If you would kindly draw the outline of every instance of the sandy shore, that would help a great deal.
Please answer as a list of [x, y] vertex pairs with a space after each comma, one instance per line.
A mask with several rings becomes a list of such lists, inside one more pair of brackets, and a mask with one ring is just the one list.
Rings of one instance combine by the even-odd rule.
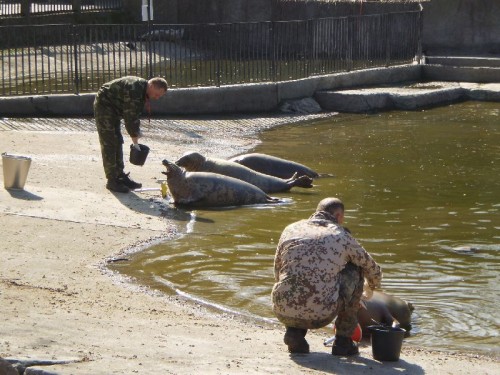
[[103, 267], [106, 260], [135, 246], [144, 247], [151, 239], [168, 238], [178, 232], [177, 222], [168, 215], [168, 208], [161, 201], [157, 179], [161, 178], [161, 159], [168, 158], [174, 160], [186, 151], [195, 149], [221, 158], [244, 151], [256, 144], [259, 131], [291, 120], [280, 118], [227, 118], [222, 120], [192, 119], [153, 121], [146, 128], [145, 142], [152, 150], [145, 167], [128, 167], [133, 178], [156, 190], [115, 196], [105, 189], [98, 141], [90, 120], [0, 120], [0, 151], [32, 157], [33, 161], [24, 191], [10, 191], [0, 188], [0, 213], [2, 231], [0, 253], [0, 357], [12, 360], [47, 361], [44, 366], [32, 366], [24, 373], [51, 374], [236, 374], [240, 373], [303, 374], [313, 373], [364, 374], [498, 374], [498, 359], [475, 354], [432, 351], [405, 345], [399, 362], [380, 363], [372, 358], [370, 345], [364, 344], [360, 355], [351, 359], [333, 357], [322, 344], [324, 337], [314, 332], [307, 334], [312, 354], [290, 356], [282, 342], [283, 328], [277, 325], [248, 321], [225, 314], [221, 315], [195, 304], [187, 303], [177, 296], [165, 296], [137, 286], [112, 274]]

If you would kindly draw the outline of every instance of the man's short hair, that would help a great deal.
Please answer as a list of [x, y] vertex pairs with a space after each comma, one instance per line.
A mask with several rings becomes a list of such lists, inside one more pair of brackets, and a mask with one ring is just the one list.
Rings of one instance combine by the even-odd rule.
[[344, 206], [343, 202], [339, 199], [334, 197], [328, 197], [330, 198], [325, 198], [319, 202], [316, 211], [324, 211], [328, 212], [332, 214], [339, 208], [343, 211], [344, 211]]
[[148, 81], [150, 84], [154, 86], [158, 89], [162, 89], [165, 91], [167, 91], [168, 87], [168, 83], [167, 82], [164, 78], [160, 77], [156, 77], [152, 78]]

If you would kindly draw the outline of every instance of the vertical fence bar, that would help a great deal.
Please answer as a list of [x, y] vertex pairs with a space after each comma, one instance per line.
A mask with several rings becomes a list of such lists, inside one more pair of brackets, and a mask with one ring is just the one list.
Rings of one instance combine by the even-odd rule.
[[79, 82], [80, 78], [79, 77], [78, 56], [77, 35], [78, 31], [76, 25], [72, 25], [72, 33], [70, 34], [72, 38], [73, 53], [74, 73], [73, 79], [74, 85], [74, 92], [75, 94], [79, 94], [80, 87], [79, 86]]
[[151, 47], [152, 42], [151, 25], [152, 21], [151, 16], [151, 0], [147, 0], [147, 31], [148, 39], [147, 37], [148, 45], [148, 78], [152, 78], [153, 77], [153, 73], [152, 68], [153, 70], [152, 57], [152, 45]]
[[418, 64], [422, 64], [425, 63], [423, 60], [422, 37], [423, 33], [423, 7], [420, 3], [419, 5], [420, 9], [418, 13], [417, 12], [418, 29], [417, 27], [418, 32], [417, 37], [417, 58]]
[[389, 66], [390, 59], [391, 53], [390, 48], [391, 50], [391, 42], [390, 44], [391, 38], [389, 24], [389, 15], [385, 15], [383, 19], [383, 26], [385, 37], [386, 42], [385, 45], [385, 67]]
[[219, 87], [221, 86], [221, 44], [222, 32], [221, 27], [219, 24], [216, 28], [216, 35], [215, 56], [215, 70], [216, 86]]

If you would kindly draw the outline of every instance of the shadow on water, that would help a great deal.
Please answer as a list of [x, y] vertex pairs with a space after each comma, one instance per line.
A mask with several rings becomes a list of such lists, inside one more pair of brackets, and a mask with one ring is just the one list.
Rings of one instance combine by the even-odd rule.
[[357, 356], [346, 358], [333, 356], [329, 353], [317, 352], [313, 352], [306, 355], [302, 354], [290, 354], [290, 359], [297, 363], [298, 365], [324, 373], [353, 375], [351, 374], [366, 374], [367, 372], [373, 375], [379, 375], [405, 374], [418, 375], [426, 373], [420, 366], [408, 362], [401, 359], [396, 362], [380, 362], [364, 356]]
[[[413, 303], [412, 330], [407, 342], [428, 347], [482, 351], [500, 351], [500, 321], [496, 305], [500, 283], [500, 228], [498, 219], [500, 210], [500, 152], [499, 108], [497, 103], [466, 102], [446, 107], [410, 112], [390, 112], [366, 116], [340, 115], [326, 120], [272, 129], [261, 134], [262, 143], [254, 151], [300, 162], [320, 173], [336, 176], [316, 178], [313, 189], [294, 189], [276, 195], [289, 203], [262, 207], [252, 206], [226, 210], [169, 210], [170, 214], [187, 223], [184, 237], [152, 247], [134, 256], [129, 263], [117, 265], [115, 269], [136, 278], [140, 282], [169, 293], [179, 290], [191, 296], [244, 313], [271, 318], [270, 293], [274, 283], [273, 268], [274, 253], [281, 233], [286, 225], [310, 216], [321, 198], [338, 195], [346, 205], [346, 226], [384, 269], [383, 290]], [[142, 202], [143, 210], [148, 211], [149, 202]]]

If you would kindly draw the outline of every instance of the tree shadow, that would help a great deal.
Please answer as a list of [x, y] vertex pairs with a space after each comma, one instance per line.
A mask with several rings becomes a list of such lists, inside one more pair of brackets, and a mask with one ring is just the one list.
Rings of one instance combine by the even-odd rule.
[[329, 353], [319, 352], [312, 352], [308, 354], [290, 354], [290, 358], [296, 363], [301, 366], [326, 373], [351, 375], [354, 374], [365, 374], [368, 372], [372, 375], [382, 375], [403, 374], [420, 375], [425, 374], [423, 368], [415, 364], [413, 364], [401, 359], [395, 362], [380, 362], [373, 359], [360, 356], [346, 357], [342, 357], [334, 356]]
[[44, 198], [35, 194], [29, 192], [29, 191], [18, 189], [6, 189], [13, 198], [30, 201], [39, 201], [44, 199]]

